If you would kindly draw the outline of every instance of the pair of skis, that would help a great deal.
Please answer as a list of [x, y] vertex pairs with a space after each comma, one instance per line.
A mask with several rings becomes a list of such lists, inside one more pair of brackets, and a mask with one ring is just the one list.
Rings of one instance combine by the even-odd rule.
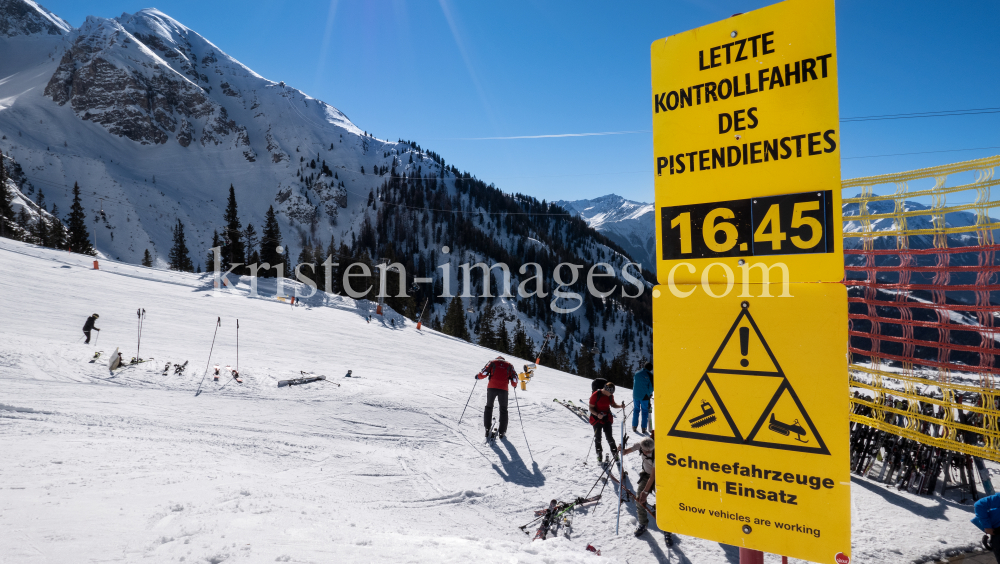
[[163, 370], [162, 375], [167, 376], [170, 370], [171, 366], [173, 366], [175, 375], [179, 375], [183, 373], [187, 366], [188, 362], [187, 360], [182, 364], [173, 364], [173, 365], [169, 362], [167, 362]]
[[485, 442], [487, 444], [494, 445], [498, 436], [498, 429], [497, 420], [494, 416], [491, 427], [487, 434], [486, 433]]
[[567, 400], [553, 399], [553, 401], [562, 405], [579, 417], [580, 419], [589, 424], [590, 413], [588, 408], [584, 408], [576, 404], [571, 400]]
[[556, 500], [552, 500], [547, 508], [535, 511], [536, 519], [520, 527], [526, 534], [530, 534], [528, 527], [536, 520], [541, 519], [541, 522], [535, 533], [534, 540], [545, 540], [554, 526], [558, 529], [562, 523], [566, 523], [567, 527], [571, 527], [571, 511], [577, 507], [596, 502], [601, 499], [601, 494], [593, 497], [587, 498], [578, 497], [575, 501], [560, 503]]

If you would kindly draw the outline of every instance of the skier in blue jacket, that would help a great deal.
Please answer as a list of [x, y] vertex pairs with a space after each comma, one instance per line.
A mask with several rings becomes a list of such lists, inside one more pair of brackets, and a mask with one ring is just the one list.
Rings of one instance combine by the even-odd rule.
[[974, 504], [974, 509], [975, 517], [970, 521], [975, 525], [984, 531], [990, 538], [990, 547], [999, 564], [1000, 561], [1000, 521], [1000, 493], [982, 498]]
[[638, 433], [638, 427], [640, 420], [640, 411], [641, 413], [641, 433], [646, 433], [650, 407], [650, 402], [653, 391], [653, 386], [652, 363], [646, 362], [643, 369], [633, 375], [633, 409], [632, 426], [633, 432]]

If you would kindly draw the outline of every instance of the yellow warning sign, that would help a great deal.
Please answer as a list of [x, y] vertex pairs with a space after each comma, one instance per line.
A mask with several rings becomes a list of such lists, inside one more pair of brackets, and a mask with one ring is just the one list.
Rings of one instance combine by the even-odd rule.
[[[651, 74], [657, 250], [656, 270], [660, 283], [696, 283], [761, 282], [769, 275], [783, 274], [792, 282], [839, 282], [843, 274], [840, 179], [840, 137], [838, 105], [838, 63], [833, 0], [788, 0], [651, 43]], [[777, 273], [761, 268], [739, 268], [746, 263], [771, 267], [781, 262], [785, 270]]]
[[762, 297], [758, 288], [748, 298], [719, 286], [708, 292], [687, 293], [692, 287], [680, 286], [677, 294], [660, 285], [653, 291], [654, 333], [656, 460], [657, 484], [669, 484], [658, 501], [657, 525], [664, 530], [821, 563], [835, 563], [837, 554], [850, 556], [850, 502], [848, 400], [846, 389], [847, 304], [845, 287], [840, 284], [790, 284], [788, 297]]
[[[829, 451], [782, 371], [748, 309], [749, 302], [743, 307], [708, 367], [669, 431], [670, 435], [695, 439], [742, 444], [829, 455]], [[726, 397], [733, 409], [726, 408]], [[715, 425], [722, 418], [723, 424]]]

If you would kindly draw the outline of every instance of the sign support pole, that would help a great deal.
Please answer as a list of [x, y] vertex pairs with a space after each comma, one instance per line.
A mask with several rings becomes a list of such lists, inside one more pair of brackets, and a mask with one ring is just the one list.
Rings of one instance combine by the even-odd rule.
[[739, 548], [739, 564], [764, 564], [764, 553], [756, 550], [744, 548]]

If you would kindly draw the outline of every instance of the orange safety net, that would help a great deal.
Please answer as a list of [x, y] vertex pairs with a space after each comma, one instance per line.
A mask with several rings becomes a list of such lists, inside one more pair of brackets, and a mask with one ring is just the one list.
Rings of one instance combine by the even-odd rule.
[[1000, 462], [1000, 431], [997, 424], [1000, 405], [997, 377], [1000, 373], [1000, 279], [999, 248], [994, 233], [1000, 226], [1000, 198], [992, 199], [991, 189], [998, 185], [993, 168], [1000, 164], [998, 156], [908, 172], [843, 181], [845, 269], [849, 298], [849, 347], [853, 421], [926, 444]]

